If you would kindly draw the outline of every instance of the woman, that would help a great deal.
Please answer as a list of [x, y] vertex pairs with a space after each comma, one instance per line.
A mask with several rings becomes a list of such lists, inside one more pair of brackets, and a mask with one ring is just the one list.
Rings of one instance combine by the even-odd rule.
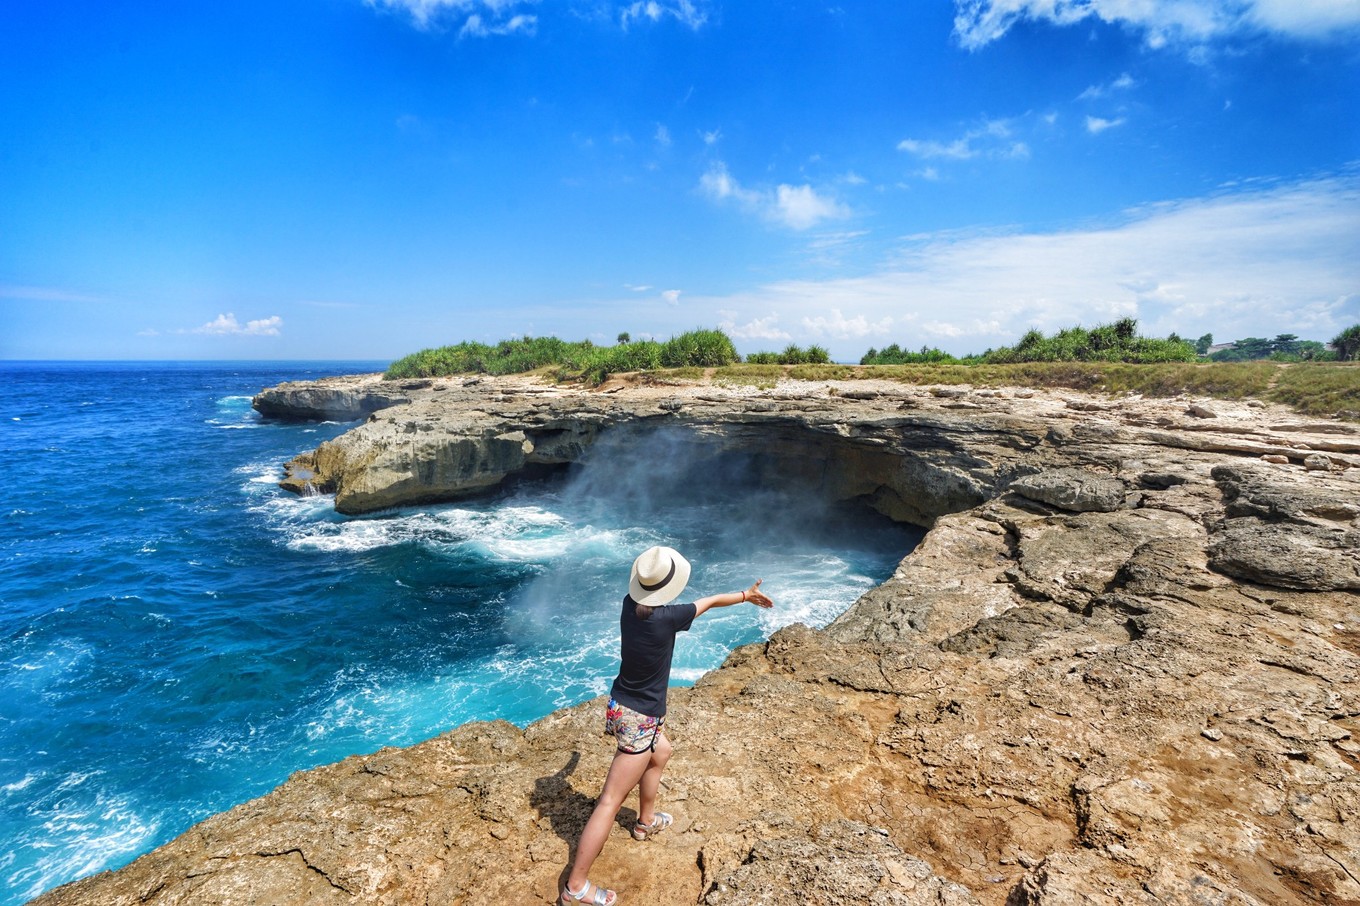
[[694, 619], [712, 608], [748, 602], [768, 609], [774, 602], [760, 591], [761, 579], [744, 591], [706, 597], [690, 603], [673, 604], [690, 577], [690, 564], [672, 548], [657, 546], [646, 550], [633, 564], [627, 597], [623, 598], [621, 616], [621, 667], [611, 689], [605, 731], [615, 736], [618, 746], [601, 793], [579, 840], [575, 859], [558, 903], [562, 906], [585, 902], [594, 906], [613, 906], [617, 899], [615, 891], [602, 889], [587, 879], [590, 868], [602, 849], [623, 802], [635, 787], [639, 790], [638, 817], [631, 835], [640, 842], [672, 825], [672, 815], [654, 809], [661, 776], [673, 749], [663, 730], [667, 690], [676, 634], [688, 630]]

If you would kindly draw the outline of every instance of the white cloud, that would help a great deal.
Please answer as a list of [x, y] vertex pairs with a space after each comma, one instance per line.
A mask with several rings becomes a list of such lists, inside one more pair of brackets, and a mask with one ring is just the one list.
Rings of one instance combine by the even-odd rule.
[[849, 216], [849, 209], [833, 199], [820, 195], [809, 185], [797, 186], [779, 185], [776, 190], [777, 219], [795, 229], [807, 229], [826, 219], [841, 219]]
[[713, 129], [715, 130], [702, 132], [701, 135], [702, 139], [706, 145], [711, 146], [717, 143], [721, 138], [721, 130], [717, 129]]
[[1093, 134], [1098, 134], [1108, 129], [1122, 125], [1126, 122], [1125, 118], [1107, 119], [1088, 115], [1085, 119], [1085, 124], [1087, 131]]
[[734, 199], [744, 204], [756, 205], [759, 201], [759, 194], [743, 190], [731, 176], [725, 165], [720, 162], [712, 165], [700, 178], [700, 190], [712, 199], [720, 201]]
[[196, 333], [221, 336], [279, 336], [282, 323], [281, 317], [277, 316], [248, 321], [244, 326], [240, 324], [233, 313], [220, 314], [216, 319], [196, 328], [191, 332]]
[[832, 308], [828, 314], [814, 317], [803, 317], [802, 323], [806, 329], [819, 336], [828, 336], [840, 339], [860, 338], [872, 335], [885, 335], [893, 323], [892, 316], [886, 316], [872, 323], [862, 313], [846, 319], [840, 308]]
[[495, 35], [507, 35], [519, 32], [532, 35], [536, 32], [537, 16], [520, 14], [511, 16], [506, 20], [486, 22], [480, 14], [470, 14], [459, 32], [459, 38], [468, 37], [485, 37]]
[[926, 158], [970, 159], [976, 156], [978, 152], [964, 139], [958, 139], [952, 142], [946, 143], [930, 140], [904, 139], [897, 146], [899, 150], [906, 151], [919, 157]]
[[770, 221], [798, 230], [808, 229], [827, 219], [844, 219], [852, 213], [848, 207], [831, 197], [820, 193], [810, 185], [794, 186], [782, 184], [771, 190], [755, 190], [742, 187], [731, 175], [724, 164], [719, 162], [712, 165], [700, 178], [699, 191], [716, 201], [723, 202], [730, 200]]
[[807, 241], [808, 263], [819, 267], [834, 268], [842, 266], [847, 256], [862, 253], [862, 238], [869, 234], [867, 230], [854, 231], [828, 232], [814, 235]]
[[454, 17], [464, 19], [458, 34], [460, 38], [467, 36], [480, 37], [521, 33], [532, 35], [536, 31], [537, 17], [524, 11], [534, 7], [538, 0], [363, 0], [370, 7], [404, 11], [419, 29], [430, 28], [443, 18]]
[[1018, 21], [1046, 21], [1056, 25], [1070, 25], [1092, 18], [1144, 33], [1148, 46], [1159, 47], [1172, 43], [1193, 45], [1238, 34], [1266, 32], [1302, 39], [1339, 38], [1360, 29], [1360, 0], [956, 0], [955, 34], [965, 48], [976, 49], [1000, 38]]
[[719, 323], [720, 328], [735, 339], [745, 339], [787, 341], [792, 339], [792, 335], [778, 326], [778, 316], [773, 314], [762, 318], [755, 318], [741, 325], [735, 323], [735, 314], [731, 312], [722, 312], [719, 316], [726, 315]]
[[672, 143], [672, 139], [668, 129], [664, 124], [658, 124], [654, 136], [656, 143], [663, 147], [669, 147]]
[[661, 296], [664, 301], [670, 305], [677, 305], [683, 291], [675, 289], [670, 290], [662, 291]]
[[869, 343], [938, 344], [959, 354], [1012, 343], [1030, 326], [1049, 332], [1079, 324], [1092, 325], [1126, 316], [1137, 317], [1144, 334], [1197, 336], [1206, 332], [1225, 338], [1295, 333], [1309, 339], [1327, 339], [1360, 317], [1360, 171], [1300, 182], [1240, 184], [1213, 196], [1151, 205], [1127, 211], [1106, 226], [1045, 233], [952, 233], [913, 237], [894, 261], [875, 271], [842, 279], [782, 281], [719, 297], [687, 296], [686, 314], [702, 319], [704, 311], [723, 312], [728, 324], [783, 324], [800, 325], [789, 339], [802, 343], [826, 336], [845, 338], [831, 350], [837, 360], [857, 360]]
[[1128, 73], [1124, 73], [1107, 85], [1094, 85], [1090, 86], [1077, 96], [1077, 100], [1094, 100], [1103, 98], [1120, 91], [1125, 91], [1134, 88], [1137, 84]]
[[1009, 159], [1028, 158], [1030, 153], [1027, 145], [1022, 141], [1014, 140], [1014, 123], [1010, 120], [997, 119], [988, 121], [957, 138], [945, 141], [912, 138], [904, 139], [898, 143], [897, 148], [922, 159], [967, 160], [976, 158]]
[[708, 14], [691, 0], [679, 0], [673, 3], [659, 2], [655, 0], [640, 0], [624, 7], [620, 14], [620, 22], [625, 31], [633, 23], [645, 19], [655, 24], [664, 18], [673, 18], [682, 24], [696, 31], [707, 23]]

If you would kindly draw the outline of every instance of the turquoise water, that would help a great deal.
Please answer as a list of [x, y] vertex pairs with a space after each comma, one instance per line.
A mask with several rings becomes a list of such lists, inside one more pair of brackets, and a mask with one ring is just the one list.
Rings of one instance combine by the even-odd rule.
[[889, 573], [920, 535], [854, 511], [824, 511], [816, 501], [750, 486], [742, 459], [688, 466], [675, 439], [664, 435], [621, 437], [560, 477], [472, 503], [413, 508], [366, 518], [340, 518], [326, 497], [298, 498], [277, 489], [284, 461], [351, 427], [340, 424], [289, 425], [261, 420], [249, 407], [251, 394], [280, 381], [380, 369], [386, 363], [9, 363], [0, 363], [0, 461], [6, 486], [0, 508], [0, 904], [20, 903], [60, 883], [127, 863], [213, 813], [269, 791], [292, 772], [386, 745], [408, 745], [472, 719], [502, 718], [521, 724], [605, 692], [617, 666], [617, 607], [633, 556], [653, 543], [673, 544], [693, 561], [692, 596], [739, 588], [761, 575], [777, 609], [729, 608], [706, 615], [676, 650], [675, 680], [690, 683], [740, 645], [794, 621], [822, 626]]

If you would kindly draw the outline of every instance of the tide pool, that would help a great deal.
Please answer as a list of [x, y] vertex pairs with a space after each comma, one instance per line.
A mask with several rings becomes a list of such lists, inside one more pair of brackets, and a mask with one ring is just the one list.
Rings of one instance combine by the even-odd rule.
[[56, 885], [129, 862], [209, 815], [268, 791], [295, 771], [388, 745], [409, 745], [470, 720], [500, 718], [523, 724], [606, 691], [617, 667], [617, 611], [633, 556], [654, 543], [678, 547], [695, 565], [687, 597], [742, 588], [759, 576], [778, 605], [772, 612], [737, 606], [708, 614], [678, 645], [673, 681], [691, 683], [733, 649], [795, 621], [822, 626], [891, 572], [920, 534], [855, 509], [831, 509], [786, 490], [753, 487], [739, 457], [698, 483], [665, 435], [619, 437], [560, 477], [473, 502], [406, 509], [363, 518], [338, 517], [327, 497], [298, 498], [277, 489], [284, 460], [348, 429], [344, 424], [291, 425], [262, 421], [249, 407], [254, 392], [281, 381], [382, 369], [383, 363], [12, 363], [0, 363], [7, 392], [0, 401], [0, 460], [6, 483], [0, 510], [0, 904], [18, 904]]

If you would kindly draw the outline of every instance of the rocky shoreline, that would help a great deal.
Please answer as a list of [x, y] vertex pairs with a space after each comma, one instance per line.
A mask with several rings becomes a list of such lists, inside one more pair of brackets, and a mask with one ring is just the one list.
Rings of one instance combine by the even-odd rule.
[[[678, 825], [657, 840], [635, 845], [620, 826], [593, 873], [620, 892], [621, 903], [808, 904], [1360, 904], [1360, 431], [1250, 401], [1107, 399], [1068, 392], [911, 387], [881, 382], [782, 383], [772, 388], [617, 383], [591, 392], [512, 378], [391, 383], [370, 376], [270, 389], [255, 404], [273, 417], [367, 418], [352, 431], [289, 464], [289, 487], [336, 494], [336, 508], [354, 513], [464, 495], [581, 459], [601, 436], [669, 428], [709, 455], [749, 454], [776, 478], [831, 499], [861, 499], [889, 516], [931, 529], [891, 577], [821, 632], [796, 625], [736, 653], [691, 689], [674, 690], [669, 719], [678, 748], [662, 795]], [[38, 903], [551, 903], [612, 751], [601, 736], [598, 701], [556, 712], [523, 730], [504, 723], [471, 724], [416, 746], [381, 751], [295, 775], [273, 792], [208, 820], [121, 870], [80, 881], [39, 897]]]

